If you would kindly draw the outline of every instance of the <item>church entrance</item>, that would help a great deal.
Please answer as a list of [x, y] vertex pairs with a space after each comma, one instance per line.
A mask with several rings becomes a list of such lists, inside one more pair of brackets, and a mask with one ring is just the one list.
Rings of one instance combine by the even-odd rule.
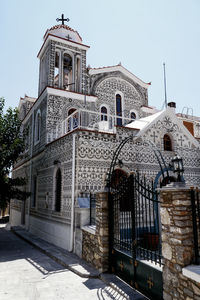
[[128, 177], [122, 176], [118, 184], [111, 188], [109, 200], [110, 210], [109, 212], [110, 216], [110, 269], [118, 276], [134, 287], [142, 292], [151, 299], [163, 299], [162, 294], [162, 262], [159, 219], [158, 210], [159, 201], [158, 200], [158, 195], [153, 186], [146, 183], [145, 179], [141, 179], [138, 174], [133, 174]]

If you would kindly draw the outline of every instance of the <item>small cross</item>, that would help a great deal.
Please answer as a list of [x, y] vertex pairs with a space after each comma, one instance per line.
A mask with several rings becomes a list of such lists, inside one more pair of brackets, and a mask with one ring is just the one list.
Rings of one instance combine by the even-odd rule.
[[68, 40], [72, 39], [72, 37], [68, 34], [66, 37]]
[[154, 131], [153, 134], [150, 136], [153, 137], [154, 143], [155, 143], [157, 137], [158, 137]]
[[57, 18], [56, 20], [57, 22], [62, 21], [62, 25], [64, 25], [64, 21], [68, 22], [71, 20], [68, 18], [64, 19], [64, 14], [62, 14], [61, 17], [61, 19]]
[[180, 139], [177, 140], [181, 142], [181, 147], [183, 144], [184, 139], [182, 137], [181, 135]]
[[148, 278], [147, 282], [150, 290], [153, 286], [154, 285], [152, 280], [150, 276], [149, 279]]

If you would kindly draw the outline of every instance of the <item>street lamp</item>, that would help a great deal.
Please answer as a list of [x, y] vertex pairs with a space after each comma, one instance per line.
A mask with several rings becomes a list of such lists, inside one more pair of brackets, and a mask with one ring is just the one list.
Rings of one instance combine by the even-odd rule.
[[172, 169], [174, 173], [177, 173], [177, 182], [184, 182], [183, 175], [182, 177], [184, 170], [183, 164], [183, 160], [180, 156], [176, 155], [171, 161], [172, 165]]

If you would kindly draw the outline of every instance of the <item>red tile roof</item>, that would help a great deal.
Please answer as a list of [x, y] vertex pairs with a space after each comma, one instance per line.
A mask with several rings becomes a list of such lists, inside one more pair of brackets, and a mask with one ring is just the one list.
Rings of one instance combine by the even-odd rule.
[[60, 24], [58, 25], [56, 25], [52, 27], [51, 28], [46, 30], [44, 37], [45, 37], [47, 32], [49, 31], [58, 29], [63, 28], [67, 30], [69, 30], [78, 34], [78, 35], [82, 42], [82, 39], [78, 32], [73, 29], [70, 27], [66, 25]]

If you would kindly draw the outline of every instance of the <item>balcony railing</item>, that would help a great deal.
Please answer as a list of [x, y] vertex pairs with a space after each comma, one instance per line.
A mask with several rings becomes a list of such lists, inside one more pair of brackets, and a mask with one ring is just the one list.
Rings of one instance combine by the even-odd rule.
[[123, 126], [124, 126], [134, 121], [133, 119], [120, 116], [113, 115], [100, 113], [101, 112], [88, 111], [90, 110], [80, 109], [82, 110], [77, 110], [74, 112], [54, 128], [53, 128], [51, 132], [48, 133], [48, 142], [50, 142], [68, 133], [73, 131], [78, 128], [83, 129], [89, 130], [93, 130], [101, 132], [115, 133], [116, 131], [116, 125]]

